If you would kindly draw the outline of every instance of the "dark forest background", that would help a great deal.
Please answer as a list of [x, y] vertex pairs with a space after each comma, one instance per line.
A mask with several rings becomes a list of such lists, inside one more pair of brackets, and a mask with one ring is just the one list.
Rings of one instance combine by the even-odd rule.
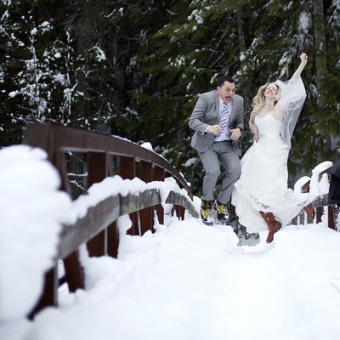
[[[199, 195], [203, 173], [197, 153], [189, 145], [193, 133], [188, 127], [188, 120], [199, 94], [214, 88], [217, 78], [224, 74], [232, 75], [236, 81], [237, 92], [245, 98], [245, 122], [247, 127], [252, 100], [259, 85], [278, 79], [287, 80], [299, 64], [301, 51], [309, 54], [309, 62], [302, 75], [308, 96], [296, 128], [289, 159], [290, 181], [301, 175], [310, 175], [311, 170], [323, 160], [335, 161], [339, 158], [340, 136], [340, 14], [339, 1], [325, 0], [282, 1], [270, 0], [191, 0], [128, 0], [0, 0], [0, 147], [21, 143], [26, 123], [50, 121], [67, 126], [74, 126], [126, 138], [136, 143], [150, 142], [156, 152], [162, 155], [178, 169], [192, 186], [194, 194]], [[243, 154], [252, 143], [251, 133], [247, 130], [241, 141]]]

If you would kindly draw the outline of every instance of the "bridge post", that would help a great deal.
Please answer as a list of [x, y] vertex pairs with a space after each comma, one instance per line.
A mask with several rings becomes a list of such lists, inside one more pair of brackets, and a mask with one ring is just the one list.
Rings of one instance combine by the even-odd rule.
[[44, 286], [42, 294], [39, 300], [36, 305], [30, 313], [29, 312], [28, 319], [33, 320], [35, 315], [44, 308], [50, 306], [57, 306], [58, 304], [57, 294], [58, 282], [58, 277], [57, 264], [55, 264], [55, 266], [47, 272], [45, 273], [44, 280]]
[[[154, 169], [154, 180], [157, 181], [164, 181], [165, 177], [165, 172], [164, 168], [158, 167], [160, 166], [155, 166]], [[155, 208], [157, 214], [158, 220], [160, 224], [164, 224], [164, 210], [162, 206], [163, 205], [156, 205]]]
[[[154, 231], [153, 230], [153, 211], [152, 207], [140, 210], [141, 233], [142, 234], [143, 234], [148, 230]], [[153, 178], [152, 179], [153, 172], [152, 163], [150, 162], [141, 161], [140, 175], [141, 179], [142, 180], [147, 183], [152, 182]]]
[[[124, 179], [131, 179], [135, 178], [136, 174], [135, 165], [135, 158], [133, 157], [125, 157], [121, 156], [120, 159], [120, 176]], [[128, 234], [133, 235], [137, 235], [139, 234], [138, 221], [138, 217], [137, 213], [132, 213], [129, 215], [132, 222], [132, 226], [127, 232]]]
[[329, 206], [327, 207], [328, 209], [328, 227], [331, 229], [336, 230], [335, 223], [336, 218], [335, 215], [334, 206]]
[[[108, 174], [108, 170], [107, 153], [103, 152], [88, 152], [88, 159], [87, 163], [88, 165], [87, 188], [91, 187], [92, 184], [100, 182], [106, 178]], [[94, 256], [98, 257], [107, 254], [107, 230], [105, 229], [89, 241], [88, 240], [87, 246], [90, 256]]]

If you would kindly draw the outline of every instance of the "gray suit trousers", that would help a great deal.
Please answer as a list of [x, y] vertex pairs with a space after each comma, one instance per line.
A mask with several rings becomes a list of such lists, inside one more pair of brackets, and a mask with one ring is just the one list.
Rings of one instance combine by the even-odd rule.
[[203, 193], [201, 197], [202, 200], [214, 200], [214, 192], [217, 181], [221, 173], [220, 166], [221, 165], [228, 171], [223, 181], [221, 190], [219, 193], [217, 198], [220, 203], [225, 204], [229, 201], [234, 187], [234, 184], [239, 178], [241, 171], [240, 159], [237, 153], [233, 150], [232, 143], [228, 141], [223, 142], [214, 142], [208, 150], [204, 152], [198, 152], [200, 158], [205, 170], [205, 175], [203, 181]]

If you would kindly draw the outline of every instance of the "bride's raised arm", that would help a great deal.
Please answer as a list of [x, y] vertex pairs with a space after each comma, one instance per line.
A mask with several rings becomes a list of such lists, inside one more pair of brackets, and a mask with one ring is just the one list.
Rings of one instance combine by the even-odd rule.
[[281, 135], [285, 144], [291, 147], [291, 140], [292, 134], [306, 98], [306, 93], [304, 85], [302, 80], [300, 76], [306, 65], [308, 60], [308, 57], [306, 53], [301, 53], [300, 57], [301, 61], [300, 65], [296, 70], [291, 78], [281, 91], [279, 100], [277, 106], [281, 109], [283, 113], [282, 118], [282, 122]]
[[308, 59], [308, 55], [305, 53], [301, 53], [300, 57], [301, 61], [300, 65], [299, 66], [293, 75], [289, 82], [290, 83], [294, 82], [295, 79], [299, 78], [304, 68], [307, 63]]
[[294, 73], [290, 80], [285, 84], [279, 81], [280, 80], [276, 81], [277, 85], [281, 87], [281, 91], [278, 97], [279, 99], [279, 105], [276, 106], [275, 110], [277, 119], [282, 120], [284, 114], [287, 109], [290, 108], [290, 103], [294, 102], [299, 101], [303, 98], [305, 98], [305, 92], [302, 81], [300, 77], [302, 72], [307, 64], [308, 58], [307, 53], [301, 53], [300, 57], [301, 61], [299, 66]]

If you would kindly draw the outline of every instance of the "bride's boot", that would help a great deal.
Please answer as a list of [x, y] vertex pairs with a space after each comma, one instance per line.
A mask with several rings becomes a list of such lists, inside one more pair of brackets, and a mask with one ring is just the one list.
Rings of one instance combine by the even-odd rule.
[[307, 216], [307, 221], [308, 223], [312, 223], [314, 219], [315, 215], [315, 212], [313, 207], [312, 204], [310, 204], [306, 206], [302, 209], [306, 212]]
[[281, 229], [282, 225], [280, 222], [276, 221], [274, 216], [273, 213], [269, 212], [267, 213], [260, 211], [261, 216], [263, 217], [268, 227], [269, 231], [266, 241], [267, 243], [271, 243], [274, 239], [274, 235], [277, 231]]

